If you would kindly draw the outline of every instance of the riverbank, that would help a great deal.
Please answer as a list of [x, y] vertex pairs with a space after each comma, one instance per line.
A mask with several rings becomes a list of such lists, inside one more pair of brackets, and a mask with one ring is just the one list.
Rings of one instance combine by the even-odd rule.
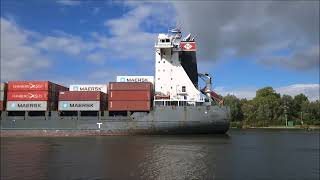
[[265, 126], [261, 127], [249, 126], [245, 126], [239, 127], [233, 126], [229, 128], [234, 129], [297, 129], [314, 130], [320, 130], [320, 126]]

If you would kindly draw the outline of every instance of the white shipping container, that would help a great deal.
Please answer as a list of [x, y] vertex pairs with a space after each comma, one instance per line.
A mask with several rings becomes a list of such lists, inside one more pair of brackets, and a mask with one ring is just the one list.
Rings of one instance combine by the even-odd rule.
[[106, 93], [107, 93], [107, 84], [90, 84], [86, 85], [70, 85], [69, 87], [69, 91], [100, 91]]
[[0, 83], [0, 91], [4, 91], [6, 87], [7, 84], [5, 83]]
[[7, 104], [7, 111], [46, 111], [47, 109], [47, 101], [8, 101]]
[[100, 109], [100, 101], [59, 101], [59, 103], [58, 107], [59, 111], [99, 111]]
[[154, 84], [154, 76], [117, 76], [117, 80], [115, 81], [120, 82], [152, 82], [150, 83]]
[[3, 101], [4, 99], [4, 91], [0, 90], [0, 101]]

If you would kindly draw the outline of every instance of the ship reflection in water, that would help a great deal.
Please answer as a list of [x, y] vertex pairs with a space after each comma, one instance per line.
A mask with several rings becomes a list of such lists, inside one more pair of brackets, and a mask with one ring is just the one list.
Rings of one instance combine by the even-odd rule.
[[292, 131], [240, 130], [231, 130], [228, 135], [149, 136], [120, 136], [98, 137], [67, 137], [49, 138], [45, 137], [37, 138], [1, 138], [1, 179], [131, 179], [250, 179], [319, 179], [319, 132]]

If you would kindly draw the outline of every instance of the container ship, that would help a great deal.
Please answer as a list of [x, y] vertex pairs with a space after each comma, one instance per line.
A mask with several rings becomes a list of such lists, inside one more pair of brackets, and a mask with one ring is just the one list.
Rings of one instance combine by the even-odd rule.
[[[68, 88], [48, 81], [10, 81], [6, 83], [1, 83], [1, 97], [0, 101], [1, 119], [1, 135], [55, 135], [59, 136], [78, 135], [105, 135], [150, 134], [189, 134], [212, 133], [226, 133], [229, 128], [230, 111], [228, 107], [224, 106], [223, 101], [218, 94], [211, 90], [212, 84], [212, 79], [208, 73], [198, 73], [196, 54], [196, 42], [190, 34], [183, 39], [180, 29], [174, 29], [165, 34], [159, 34], [155, 47], [155, 76], [117, 76], [115, 81], [103, 84], [72, 85]], [[203, 81], [203, 87], [200, 87], [199, 79]]]

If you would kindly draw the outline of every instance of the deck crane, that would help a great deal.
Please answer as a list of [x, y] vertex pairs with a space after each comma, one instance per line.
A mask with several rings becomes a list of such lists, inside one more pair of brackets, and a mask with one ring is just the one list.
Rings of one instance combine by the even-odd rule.
[[223, 105], [224, 104], [223, 99], [221, 99], [217, 93], [212, 90], [211, 91], [212, 83], [212, 77], [207, 73], [198, 73], [198, 75], [206, 84], [206, 86], [204, 88], [200, 89], [201, 92], [208, 97], [211, 102], [212, 100], [217, 102], [221, 105]]

